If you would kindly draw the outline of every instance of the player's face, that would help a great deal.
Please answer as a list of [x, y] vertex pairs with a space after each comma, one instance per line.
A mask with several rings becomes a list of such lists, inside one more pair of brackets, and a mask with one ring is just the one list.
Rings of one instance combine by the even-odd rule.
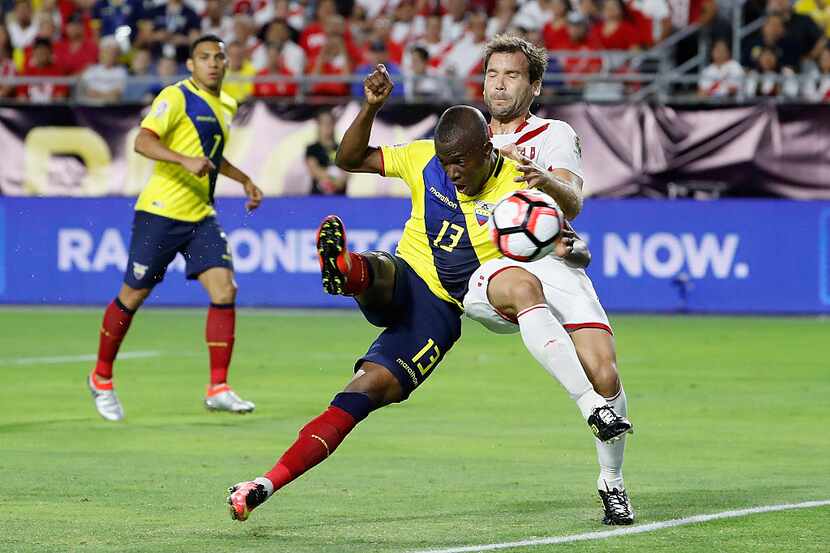
[[534, 96], [539, 94], [541, 82], [531, 83], [529, 79], [529, 67], [528, 60], [522, 52], [496, 53], [490, 57], [485, 75], [484, 88], [484, 100], [492, 117], [499, 121], [508, 121], [525, 116], [529, 109]]
[[227, 66], [227, 58], [225, 52], [225, 47], [223, 43], [211, 42], [203, 42], [198, 44], [191, 58], [187, 59], [187, 68], [192, 74], [195, 81], [200, 85], [212, 91], [218, 91], [221, 87]]
[[436, 142], [436, 155], [457, 191], [468, 196], [474, 196], [481, 192], [489, 176], [491, 155], [493, 150], [491, 142], [487, 139], [487, 142], [477, 147], [473, 147], [464, 152], [458, 144], [443, 145]]

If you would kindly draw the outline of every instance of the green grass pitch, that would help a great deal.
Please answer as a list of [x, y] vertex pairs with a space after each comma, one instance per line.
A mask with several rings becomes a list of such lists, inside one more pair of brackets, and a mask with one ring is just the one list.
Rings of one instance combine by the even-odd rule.
[[[354, 362], [378, 332], [355, 313], [240, 311], [231, 383], [243, 397], [256, 401], [257, 411], [249, 417], [206, 413], [201, 402], [207, 376], [203, 310], [144, 310], [137, 315], [123, 352], [159, 352], [156, 356], [122, 360], [116, 367], [116, 383], [128, 418], [121, 424], [108, 423], [97, 416], [83, 381], [93, 362], [58, 359], [95, 353], [101, 310], [0, 309], [0, 478], [0, 551], [85, 552], [399, 552], [503, 542], [604, 530], [594, 486], [597, 471], [593, 442], [574, 405], [556, 383], [526, 353], [518, 336], [495, 336], [466, 321], [462, 339], [429, 380], [407, 403], [374, 413], [354, 431], [334, 456], [277, 494], [244, 524], [230, 521], [225, 504], [226, 486], [264, 473], [293, 440], [299, 427], [320, 412], [348, 379]], [[818, 319], [614, 316], [620, 365], [637, 433], [628, 442], [625, 476], [640, 524], [754, 506], [830, 499], [830, 321]], [[718, 521], [602, 540], [524, 548], [511, 551], [672, 552], [830, 552], [830, 506]]]

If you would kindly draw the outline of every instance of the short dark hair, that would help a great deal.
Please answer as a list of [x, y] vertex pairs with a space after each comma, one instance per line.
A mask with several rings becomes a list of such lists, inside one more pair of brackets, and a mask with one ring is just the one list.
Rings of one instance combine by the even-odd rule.
[[465, 105], [457, 105], [449, 108], [441, 115], [435, 129], [435, 142], [443, 144], [458, 144], [463, 151], [467, 152], [489, 141], [489, 133], [486, 121], [482, 113], [474, 107]]
[[531, 83], [541, 81], [548, 64], [548, 57], [547, 52], [544, 48], [535, 46], [527, 40], [514, 35], [501, 34], [496, 36], [485, 45], [484, 69], [486, 73], [491, 55], [499, 53], [508, 53], [521, 52], [526, 58], [528, 62], [529, 72], [529, 79]]
[[190, 47], [188, 57], [192, 58], [195, 51], [198, 45], [202, 43], [208, 42], [212, 42], [224, 45], [224, 41], [216, 35], [212, 34], [208, 34], [201, 36], [194, 41], [192, 43]]

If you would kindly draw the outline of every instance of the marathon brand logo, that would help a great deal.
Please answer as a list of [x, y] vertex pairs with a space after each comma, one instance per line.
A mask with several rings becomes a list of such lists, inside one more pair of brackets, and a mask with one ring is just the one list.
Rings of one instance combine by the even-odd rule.
[[415, 371], [403, 360], [397, 357], [396, 362], [406, 370], [411, 380], [412, 380], [413, 386], [418, 386], [418, 379]]
[[434, 186], [431, 186], [429, 190], [431, 194], [444, 204], [454, 210], [458, 209], [458, 204], [450, 199], [445, 195], [440, 192], [441, 191], [436, 190]]

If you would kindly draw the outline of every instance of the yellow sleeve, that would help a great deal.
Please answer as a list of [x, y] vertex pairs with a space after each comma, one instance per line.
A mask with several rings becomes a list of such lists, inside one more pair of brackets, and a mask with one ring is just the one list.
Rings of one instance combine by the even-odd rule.
[[410, 188], [419, 181], [419, 176], [425, 165], [434, 155], [434, 144], [432, 140], [419, 140], [407, 144], [391, 146], [382, 146], [383, 176], [402, 178]]
[[169, 86], [162, 90], [152, 103], [151, 109], [147, 116], [141, 121], [141, 127], [149, 130], [155, 133], [159, 138], [163, 138], [168, 131], [175, 127], [184, 112], [184, 97], [181, 91], [175, 86]]
[[221, 95], [221, 100], [224, 105], [228, 110], [232, 120], [235, 116], [238, 110], [238, 102], [233, 96], [222, 90]]

